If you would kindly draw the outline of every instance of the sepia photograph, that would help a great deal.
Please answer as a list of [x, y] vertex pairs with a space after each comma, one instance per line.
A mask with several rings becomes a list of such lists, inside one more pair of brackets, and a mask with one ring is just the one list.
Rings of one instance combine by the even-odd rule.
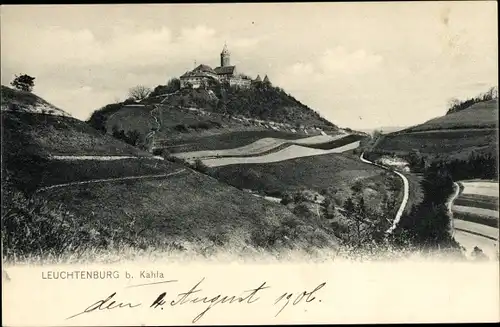
[[[4, 323], [10, 326], [70, 326], [281, 323], [498, 322], [500, 318], [499, 281], [498, 36], [497, 2], [493, 1], [212, 3], [56, 5], [1, 5], [2, 288]], [[35, 311], [26, 315], [26, 305]]]

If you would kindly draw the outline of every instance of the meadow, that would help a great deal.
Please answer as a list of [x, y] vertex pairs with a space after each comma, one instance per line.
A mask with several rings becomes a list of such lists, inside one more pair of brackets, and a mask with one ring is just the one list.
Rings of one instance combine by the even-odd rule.
[[[54, 240], [42, 246], [46, 253], [63, 251], [65, 247], [82, 248], [112, 248], [116, 246], [130, 246], [138, 248], [153, 247], [164, 248], [173, 243], [182, 248], [182, 244], [190, 243], [204, 244], [208, 253], [215, 248], [223, 246], [231, 246], [243, 249], [247, 247], [255, 249], [304, 248], [314, 246], [335, 248], [338, 243], [329, 226], [322, 221], [308, 221], [304, 218], [295, 215], [284, 206], [261, 199], [192, 170], [186, 169], [183, 173], [168, 177], [144, 180], [119, 181], [69, 186], [40, 192], [36, 195], [40, 204], [35, 221], [30, 228], [32, 233], [43, 233], [30, 241], [44, 240], [49, 234]], [[11, 232], [9, 237], [20, 237], [24, 232], [21, 227], [17, 234]], [[18, 215], [17, 225], [27, 223]], [[45, 216], [58, 216], [56, 221]]]
[[21, 112], [2, 112], [2, 145], [6, 154], [15, 153], [20, 151], [24, 153], [37, 153], [47, 155], [122, 155], [152, 156], [147, 152], [132, 146], [119, 141], [109, 135], [105, 135], [91, 127], [86, 123], [71, 117], [56, 116], [47, 114], [37, 114]]

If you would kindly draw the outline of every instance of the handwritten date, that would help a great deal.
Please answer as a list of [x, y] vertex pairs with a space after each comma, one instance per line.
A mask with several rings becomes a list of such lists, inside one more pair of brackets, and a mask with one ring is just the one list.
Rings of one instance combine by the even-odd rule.
[[[163, 291], [150, 302], [146, 301], [149, 308], [162, 310], [167, 307], [173, 307], [198, 304], [205, 304], [204, 309], [193, 318], [192, 323], [195, 323], [201, 320], [209, 310], [218, 305], [227, 304], [237, 304], [249, 305], [263, 300], [266, 295], [273, 297], [267, 290], [271, 288], [265, 281], [258, 286], [251, 289], [245, 290], [237, 295], [226, 295], [222, 294], [208, 295], [203, 294], [203, 290], [201, 287], [206, 278], [203, 278], [187, 291], [178, 293], [176, 297], [167, 300], [167, 292]], [[317, 297], [319, 291], [326, 286], [326, 281], [309, 290], [295, 292], [283, 292], [269, 304], [280, 307], [275, 316], [276, 317], [288, 306], [294, 307], [301, 303], [322, 302]], [[118, 309], [131, 309], [139, 307], [144, 303], [137, 301], [119, 301], [115, 299], [117, 292], [113, 292], [112, 294], [103, 299], [99, 300], [92, 304], [82, 311], [65, 319], [71, 319], [84, 314], [88, 314], [97, 311], [106, 311]], [[141, 287], [156, 284], [154, 283], [137, 285]], [[174, 283], [178, 281], [171, 280], [163, 283]]]

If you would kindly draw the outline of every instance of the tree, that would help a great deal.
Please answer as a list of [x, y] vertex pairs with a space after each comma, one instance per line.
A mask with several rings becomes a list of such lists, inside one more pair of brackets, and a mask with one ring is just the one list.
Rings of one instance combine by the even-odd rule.
[[17, 89], [29, 92], [31, 92], [34, 86], [34, 83], [35, 77], [30, 76], [26, 74], [21, 74], [23, 75], [16, 75], [15, 79], [11, 82], [11, 85], [15, 87]]
[[147, 87], [142, 85], [139, 85], [129, 89], [129, 96], [135, 100], [138, 101], [145, 99], [151, 92], [151, 89]]

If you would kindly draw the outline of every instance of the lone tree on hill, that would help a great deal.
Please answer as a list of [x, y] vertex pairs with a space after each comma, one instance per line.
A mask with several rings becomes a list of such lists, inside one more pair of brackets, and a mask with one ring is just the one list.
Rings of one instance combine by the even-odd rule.
[[26, 74], [21, 74], [23, 75], [17, 75], [11, 83], [11, 85], [17, 89], [29, 92], [31, 92], [34, 86], [34, 83], [35, 77], [30, 76]]
[[144, 99], [151, 93], [151, 89], [147, 87], [142, 85], [139, 85], [129, 89], [129, 97], [137, 101], [143, 100]]

